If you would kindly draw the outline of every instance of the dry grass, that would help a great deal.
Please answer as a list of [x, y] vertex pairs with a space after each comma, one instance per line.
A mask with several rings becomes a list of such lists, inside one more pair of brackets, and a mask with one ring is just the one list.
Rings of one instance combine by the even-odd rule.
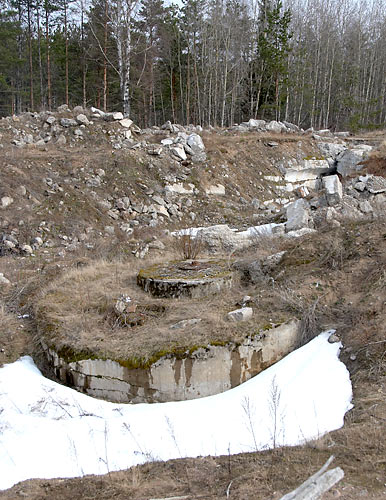
[[[36, 323], [39, 334], [47, 344], [54, 344], [59, 348], [70, 345], [74, 351], [90, 352], [105, 357], [110, 355], [114, 359], [148, 358], [160, 351], [185, 350], [198, 345], [206, 345], [211, 342], [239, 341], [258, 328], [260, 318], [260, 326], [268, 322], [267, 316], [260, 314], [252, 320], [241, 323], [229, 323], [226, 319], [226, 313], [237, 307], [237, 298], [241, 300], [245, 292], [236, 281], [231, 290], [226, 290], [217, 295], [196, 299], [168, 299], [154, 298], [136, 285], [136, 276], [140, 265], [146, 268], [146, 263], [133, 260], [129, 262], [115, 262], [97, 261], [79, 269], [70, 270], [46, 287], [35, 304]], [[111, 320], [111, 310], [120, 294], [129, 295], [145, 316], [144, 323], [131, 328], [125, 327]], [[169, 327], [183, 319], [200, 318], [202, 322], [181, 330], [173, 330]]]
[[0, 366], [4, 363], [9, 363], [17, 360], [21, 355], [26, 353], [27, 343], [27, 335], [21, 327], [21, 323], [14, 314], [7, 312], [5, 305], [1, 303], [0, 308]]

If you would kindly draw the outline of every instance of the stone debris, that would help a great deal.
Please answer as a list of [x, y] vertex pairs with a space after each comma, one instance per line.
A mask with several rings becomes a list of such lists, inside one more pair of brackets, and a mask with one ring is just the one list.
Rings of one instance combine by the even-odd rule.
[[362, 162], [366, 159], [369, 152], [373, 149], [372, 146], [365, 145], [361, 145], [351, 149], [346, 149], [342, 152], [336, 157], [337, 165], [337, 172], [344, 177], [348, 176], [363, 169], [363, 165]]
[[130, 313], [134, 313], [135, 312], [137, 308], [137, 304], [133, 301], [131, 297], [126, 294], [121, 294], [123, 295], [120, 295], [115, 303], [114, 308], [115, 312], [119, 315]]
[[322, 178], [322, 183], [325, 190], [326, 197], [328, 206], [332, 206], [336, 205], [340, 203], [343, 197], [343, 190], [342, 185], [339, 179], [338, 175], [332, 175], [330, 176], [326, 176]]
[[386, 191], [386, 178], [378, 176], [368, 176], [366, 181], [365, 184], [367, 191], [368, 191], [372, 194], [376, 194], [385, 193]]
[[86, 115], [82, 113], [81, 113], [76, 116], [76, 121], [81, 125], [83, 125], [88, 126], [90, 123]]
[[177, 145], [178, 146], [174, 146], [170, 147], [170, 150], [178, 160], [183, 161], [187, 159], [187, 156], [183, 146]]
[[242, 308], [234, 310], [235, 311], [230, 311], [227, 315], [228, 320], [236, 322], [242, 321], [246, 321], [252, 318], [253, 313], [253, 309], [250, 307], [242, 307]]
[[170, 329], [183, 329], [189, 326], [193, 326], [197, 324], [202, 321], [200, 318], [194, 318], [190, 319], [182, 320], [170, 326]]
[[10, 206], [14, 201], [14, 199], [12, 197], [8, 196], [3, 196], [0, 201], [1, 203], [1, 208], [6, 208]]
[[299, 199], [294, 202], [289, 204], [286, 210], [287, 218], [286, 228], [286, 232], [295, 231], [303, 228], [307, 228], [309, 225], [310, 214], [309, 209], [309, 205], [307, 201], [303, 199]]
[[223, 185], [219, 184], [215, 185], [212, 185], [205, 189], [205, 193], [208, 195], [212, 195], [223, 196], [225, 195], [225, 188]]
[[9, 281], [6, 277], [5, 278], [3, 273], [0, 273], [0, 285], [9, 285], [11, 284], [10, 279]]

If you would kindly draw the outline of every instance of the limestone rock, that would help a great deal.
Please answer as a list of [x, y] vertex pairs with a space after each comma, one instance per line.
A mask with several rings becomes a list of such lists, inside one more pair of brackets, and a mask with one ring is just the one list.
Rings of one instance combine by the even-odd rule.
[[93, 114], [96, 115], [100, 117], [104, 117], [105, 114], [107, 114], [103, 111], [97, 108], [93, 107], [90, 108], [92, 109], [90, 109]]
[[11, 205], [14, 201], [14, 199], [12, 197], [8, 196], [3, 196], [0, 201], [1, 201], [1, 208], [6, 208]]
[[265, 128], [266, 123], [265, 120], [250, 119], [248, 122], [246, 122], [249, 128], [254, 129], [261, 129]]
[[38, 248], [42, 246], [43, 244], [43, 239], [40, 237], [38, 236], [31, 239], [31, 246], [34, 248]]
[[59, 113], [64, 112], [69, 112], [70, 110], [70, 109], [67, 104], [63, 104], [59, 106], [58, 106], [57, 110]]
[[189, 326], [192, 326], [202, 321], [201, 320], [200, 318], [194, 318], [190, 319], [182, 320], [170, 326], [170, 329], [183, 329]]
[[306, 181], [313, 181], [319, 178], [323, 174], [329, 173], [330, 166], [327, 160], [321, 159], [305, 159], [298, 163], [291, 163], [287, 166], [282, 166], [281, 170], [283, 171], [285, 181], [292, 183], [298, 183]]
[[76, 116], [76, 121], [80, 124], [87, 126], [90, 124], [90, 123], [86, 115], [81, 113]]
[[246, 248], [252, 244], [252, 239], [245, 233], [247, 232], [238, 233], [229, 228], [229, 226], [225, 224], [221, 224], [200, 229], [199, 236], [201, 239], [203, 244], [207, 247], [210, 252], [224, 251], [229, 252], [239, 250]]
[[78, 105], [73, 108], [73, 112], [75, 115], [80, 114], [84, 114], [86, 110], [81, 106]]
[[26, 244], [20, 247], [21, 252], [26, 255], [31, 255], [33, 252], [33, 250], [31, 246]]
[[3, 273], [0, 273], [0, 285], [7, 285], [11, 284], [11, 283], [8, 279], [4, 277]]
[[371, 176], [367, 179], [366, 184], [366, 189], [372, 194], [378, 194], [386, 192], [386, 178], [378, 176]]
[[366, 189], [366, 182], [362, 181], [359, 181], [354, 184], [354, 187], [357, 191], [362, 192]]
[[231, 321], [232, 321], [236, 322], [250, 320], [248, 319], [252, 318], [253, 313], [253, 309], [250, 307], [242, 307], [242, 308], [232, 311], [227, 314], [227, 318]]
[[327, 202], [329, 206], [333, 206], [338, 204], [342, 201], [343, 193], [342, 185], [337, 175], [332, 175], [330, 176], [325, 176], [322, 180], [323, 186], [325, 190]]
[[214, 195], [221, 196], [225, 195], [225, 188], [223, 185], [219, 184], [215, 185], [212, 185], [205, 189], [205, 193], [208, 195]]
[[194, 185], [192, 184], [188, 184], [188, 188], [185, 188], [183, 184], [181, 183], [174, 183], [165, 186], [165, 191], [166, 193], [185, 194], [190, 194], [194, 192]]
[[372, 146], [362, 145], [351, 149], [347, 149], [341, 153], [337, 157], [337, 172], [345, 177], [349, 175], [354, 172], [360, 171], [364, 166], [360, 164], [366, 157], [368, 152], [372, 150]]
[[59, 135], [55, 143], [55, 144], [60, 145], [65, 145], [67, 141], [67, 140], [64, 134], [60, 134], [62, 135]]
[[280, 122], [274, 120], [270, 122], [266, 125], [267, 132], [268, 131], [277, 133], [281, 133], [281, 132], [286, 130], [286, 128], [284, 124]]
[[308, 227], [309, 223], [309, 206], [307, 202], [303, 199], [299, 199], [294, 202], [288, 205], [287, 210], [287, 215], [286, 232], [297, 230]]
[[122, 127], [126, 128], [130, 128], [132, 126], [133, 122], [131, 119], [127, 118], [124, 118], [119, 121], [119, 122]]
[[345, 145], [337, 143], [325, 142], [320, 142], [317, 144], [318, 148], [325, 157], [329, 157], [334, 159], [340, 154], [344, 152], [347, 148]]
[[185, 151], [183, 147], [183, 146], [178, 145], [170, 147], [170, 150], [177, 159], [181, 161], [185, 161], [187, 158]]
[[286, 128], [293, 132], [299, 132], [300, 130], [300, 128], [296, 125], [292, 123], [285, 121], [281, 122], [286, 126]]
[[359, 202], [359, 208], [362, 213], [367, 214], [368, 214], [374, 211], [373, 210], [371, 203], [367, 200], [366, 200]]
[[76, 127], [78, 124], [79, 123], [75, 120], [70, 118], [61, 118], [60, 121], [60, 125], [65, 128]]
[[202, 139], [200, 135], [193, 133], [188, 136], [186, 141], [188, 146], [192, 149], [193, 153], [194, 154], [198, 154], [204, 151], [205, 150], [205, 146]]

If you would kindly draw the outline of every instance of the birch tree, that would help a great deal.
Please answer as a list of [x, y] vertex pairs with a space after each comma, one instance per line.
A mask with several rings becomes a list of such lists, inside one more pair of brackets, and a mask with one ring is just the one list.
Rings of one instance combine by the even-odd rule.
[[139, 2], [138, 0], [115, 0], [110, 5], [110, 16], [113, 35], [116, 43], [118, 63], [118, 69], [122, 109], [125, 116], [129, 116], [131, 111], [131, 101], [130, 82], [131, 72], [132, 46], [132, 33], [134, 16]]

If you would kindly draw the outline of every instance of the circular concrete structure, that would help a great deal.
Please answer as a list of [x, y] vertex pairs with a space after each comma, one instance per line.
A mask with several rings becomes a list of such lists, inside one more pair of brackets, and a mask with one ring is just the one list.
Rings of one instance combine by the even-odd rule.
[[137, 284], [152, 295], [156, 297], [174, 298], [183, 297], [197, 298], [217, 293], [217, 292], [232, 285], [233, 274], [229, 267], [229, 262], [225, 260], [207, 261], [198, 260], [194, 261], [181, 261], [164, 264], [159, 264], [139, 271], [137, 278]]

